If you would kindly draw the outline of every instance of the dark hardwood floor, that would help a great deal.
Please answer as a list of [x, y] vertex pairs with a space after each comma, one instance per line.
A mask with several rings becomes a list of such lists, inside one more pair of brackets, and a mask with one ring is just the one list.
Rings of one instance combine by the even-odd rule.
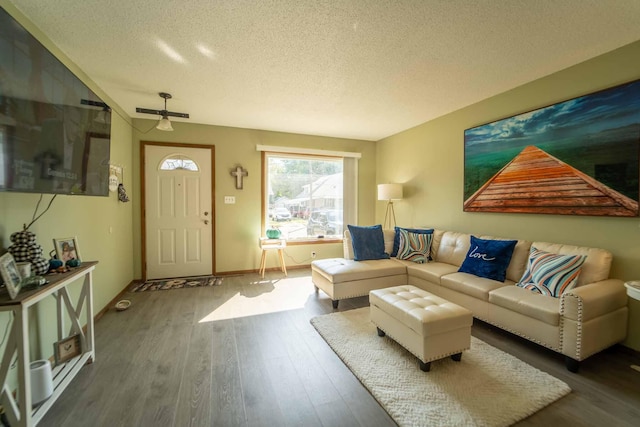
[[[285, 280], [280, 272], [268, 272], [264, 280], [256, 274], [224, 278], [222, 286], [126, 294], [133, 304], [124, 312], [108, 311], [95, 325], [97, 360], [83, 369], [41, 422], [43, 426], [394, 426], [394, 422], [326, 344], [309, 323], [309, 318], [334, 311], [326, 294], [314, 292], [309, 270], [293, 270]], [[640, 355], [622, 346], [615, 346], [583, 362], [578, 375], [566, 371], [562, 356], [476, 320], [473, 335], [568, 383], [574, 392], [517, 424], [524, 426], [636, 426], [640, 419], [640, 373], [629, 368], [631, 364], [640, 365]], [[368, 306], [368, 299], [363, 297], [340, 301], [339, 311]], [[527, 385], [522, 384], [522, 393], [526, 393]]]

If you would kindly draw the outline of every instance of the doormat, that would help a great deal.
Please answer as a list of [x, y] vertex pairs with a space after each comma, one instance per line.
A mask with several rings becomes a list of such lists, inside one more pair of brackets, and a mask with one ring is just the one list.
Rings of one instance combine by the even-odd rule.
[[211, 276], [202, 276], [200, 277], [195, 277], [177, 278], [154, 280], [148, 281], [137, 285], [130, 291], [133, 292], [153, 291], [160, 290], [165, 290], [187, 288], [213, 286], [221, 285], [223, 280], [221, 277]]

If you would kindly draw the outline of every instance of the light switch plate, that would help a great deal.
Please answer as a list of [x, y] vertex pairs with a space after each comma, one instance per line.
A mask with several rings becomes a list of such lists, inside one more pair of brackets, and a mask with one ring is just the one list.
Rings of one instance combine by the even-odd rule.
[[225, 196], [224, 199], [224, 203], [227, 204], [235, 204], [235, 196]]

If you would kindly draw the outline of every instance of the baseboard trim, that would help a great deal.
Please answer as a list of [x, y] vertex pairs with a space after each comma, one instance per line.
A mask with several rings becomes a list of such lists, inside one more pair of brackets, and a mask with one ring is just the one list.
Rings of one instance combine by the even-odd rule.
[[[214, 273], [215, 276], [235, 276], [242, 275], [246, 274], [259, 273], [260, 269], [253, 269], [249, 270], [240, 270], [220, 272]], [[287, 271], [304, 269], [308, 269], [312, 266], [309, 264], [305, 264], [307, 265], [302, 265], [286, 266]], [[272, 267], [270, 268], [266, 268], [265, 271], [281, 271], [281, 267]]]
[[94, 323], [100, 319], [107, 311], [117, 303], [133, 284], [139, 282], [139, 280], [131, 280], [122, 290], [122, 291], [117, 294], [109, 303], [94, 316]]
[[[220, 272], [215, 272], [211, 275], [216, 276], [226, 277], [231, 276], [238, 276], [248, 274], [259, 273], [260, 269], [250, 269], [246, 270], [235, 270]], [[305, 264], [303, 265], [299, 265], [287, 266], [287, 271], [293, 270], [310, 269], [312, 264]], [[126, 291], [128, 287], [134, 284], [144, 283], [144, 280], [140, 279], [133, 279], [124, 291], [120, 295]], [[266, 269], [265, 271], [281, 271], [281, 269], [278, 265], [278, 267], [271, 267]], [[113, 300], [115, 301], [118, 297]]]

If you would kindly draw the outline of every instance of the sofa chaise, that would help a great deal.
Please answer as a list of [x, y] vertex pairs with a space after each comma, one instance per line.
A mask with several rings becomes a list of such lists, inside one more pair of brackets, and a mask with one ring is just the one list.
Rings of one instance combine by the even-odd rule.
[[[543, 242], [517, 241], [507, 268], [504, 282], [458, 271], [470, 249], [472, 235], [453, 231], [433, 230], [429, 262], [423, 263], [401, 260], [395, 258], [355, 261], [350, 232], [346, 230], [343, 241], [344, 257], [312, 261], [312, 279], [314, 286], [329, 295], [336, 309], [341, 299], [367, 295], [371, 290], [400, 285], [412, 285], [471, 310], [474, 317], [532, 341], [566, 356], [567, 369], [577, 373], [580, 361], [623, 340], [627, 333], [627, 297], [622, 280], [608, 278], [613, 255], [607, 250]], [[540, 294], [516, 285], [527, 268], [531, 247], [554, 254], [583, 256], [584, 260], [575, 286], [557, 297]], [[385, 252], [391, 253], [396, 231], [383, 229]], [[507, 240], [484, 236], [478, 236], [482, 239]]]

